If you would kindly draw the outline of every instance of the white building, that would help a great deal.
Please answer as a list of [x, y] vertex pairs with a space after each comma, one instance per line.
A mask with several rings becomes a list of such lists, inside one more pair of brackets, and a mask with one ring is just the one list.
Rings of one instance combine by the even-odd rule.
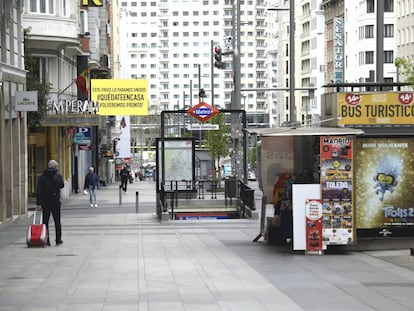
[[[345, 49], [345, 67], [344, 82], [376, 82], [377, 46], [377, 6], [377, 1], [370, 0], [364, 1], [344, 1]], [[397, 77], [396, 68], [394, 64], [396, 56], [396, 36], [395, 27], [397, 19], [395, 4], [399, 1], [388, 0], [384, 0], [384, 26], [383, 49], [384, 62], [383, 71], [384, 82], [395, 82]]]
[[[321, 86], [325, 84], [324, 70], [325, 58], [324, 13], [321, 7], [321, 1], [295, 1], [294, 13], [295, 17], [294, 43], [295, 49], [295, 84], [295, 92], [296, 120], [307, 127], [318, 122], [320, 114], [320, 96], [323, 92]], [[290, 87], [289, 83], [290, 43], [290, 5], [292, 1], [285, 0], [271, 2], [270, 7], [278, 10], [271, 10], [268, 14], [268, 61], [268, 82], [272, 88], [282, 89], [271, 93], [272, 100], [271, 115], [270, 119], [272, 126], [284, 126], [289, 119], [290, 108], [289, 92], [282, 90]], [[308, 90], [300, 88], [315, 87], [314, 95]]]
[[[227, 46], [233, 47], [233, 0], [202, 0], [180, 1], [167, 0], [149, 1], [128, 1], [120, 1], [119, 14], [119, 48], [120, 78], [143, 78], [149, 81], [149, 112], [154, 113], [164, 110], [188, 109], [199, 102], [199, 89], [204, 89], [207, 96], [204, 101], [222, 109], [231, 109], [231, 95], [233, 88], [232, 55], [224, 56], [226, 69], [214, 68], [213, 49], [219, 45], [224, 51]], [[258, 88], [266, 87], [265, 52], [266, 47], [265, 36], [265, 29], [266, 8], [263, 0], [242, 3], [240, 19], [241, 79], [241, 88]], [[247, 109], [249, 123], [268, 127], [268, 107], [265, 93], [249, 92], [244, 94], [239, 107]], [[210, 96], [214, 87], [214, 97]]]
[[24, 1], [20, 0], [11, 1], [7, 0], [0, 0], [0, 147], [0, 224], [12, 220], [21, 215], [25, 215], [27, 211], [27, 125], [26, 112], [16, 111], [15, 100], [16, 91], [24, 91], [26, 82], [26, 74], [24, 66], [24, 47], [23, 45], [24, 37], [21, 17]]
[[[414, 61], [414, 0], [406, 0], [404, 1], [397, 1], [396, 14], [397, 17], [395, 30], [397, 48], [396, 57], [405, 58]], [[400, 76], [396, 78], [402, 81], [404, 77]]]

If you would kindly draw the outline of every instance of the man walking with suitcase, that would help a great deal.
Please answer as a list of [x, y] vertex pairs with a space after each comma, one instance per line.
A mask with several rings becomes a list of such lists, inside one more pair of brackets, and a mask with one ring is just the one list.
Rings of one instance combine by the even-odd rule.
[[[60, 191], [64, 186], [62, 175], [58, 173], [60, 167], [58, 163], [54, 160], [50, 160], [48, 164], [48, 168], [44, 172], [39, 178], [37, 186], [36, 197], [36, 204], [38, 205], [38, 209], [43, 211], [43, 224], [45, 224], [49, 232], [48, 222], [49, 223], [50, 214], [52, 214], [55, 223], [56, 239], [56, 245], [59, 245], [63, 243], [61, 236], [61, 215], [60, 211], [61, 207], [60, 195]], [[50, 241], [48, 240], [48, 245], [50, 245]]]

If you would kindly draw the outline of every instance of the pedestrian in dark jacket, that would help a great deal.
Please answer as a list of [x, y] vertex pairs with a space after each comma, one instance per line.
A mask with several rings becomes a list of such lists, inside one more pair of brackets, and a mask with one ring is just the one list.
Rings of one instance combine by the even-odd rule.
[[97, 175], [94, 170], [94, 166], [89, 168], [89, 172], [85, 177], [84, 190], [88, 190], [89, 196], [90, 207], [94, 207], [96, 208], [98, 207], [96, 194], [99, 187], [99, 179]]
[[121, 186], [124, 192], [128, 191], [127, 190], [127, 187], [128, 181], [130, 174], [125, 165], [122, 170], [120, 172], [121, 182]]
[[[61, 228], [61, 211], [60, 189], [64, 188], [63, 177], [58, 173], [60, 166], [55, 160], [49, 160], [48, 167], [39, 178], [37, 186], [36, 197], [36, 203], [38, 207], [38, 210], [42, 210], [43, 218], [43, 222], [49, 231], [48, 223], [49, 224], [50, 213], [52, 215], [55, 223], [56, 239], [56, 245], [59, 245], [63, 243], [61, 236], [62, 235]], [[50, 241], [48, 237], [47, 245], [50, 245]]]

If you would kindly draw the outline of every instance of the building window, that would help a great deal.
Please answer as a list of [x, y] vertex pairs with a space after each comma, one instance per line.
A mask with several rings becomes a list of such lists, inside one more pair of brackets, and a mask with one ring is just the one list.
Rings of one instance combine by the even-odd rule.
[[33, 13], [50, 14], [54, 14], [54, 0], [30, 0], [30, 12]]
[[61, 4], [62, 16], [67, 17], [69, 17], [70, 13], [69, 15], [69, 10], [70, 10], [69, 6], [67, 2], [67, 0], [62, 0]]
[[394, 61], [394, 55], [392, 50], [388, 51], [384, 51], [384, 63], [393, 63]]
[[366, 25], [365, 28], [365, 38], [374, 38], [374, 25]]
[[394, 25], [392, 24], [385, 24], [384, 27], [384, 37], [388, 37], [390, 38], [394, 37]]
[[366, 5], [367, 13], [374, 13], [375, 11], [375, 9], [374, 0], [366, 0]]
[[385, 0], [384, 3], [384, 12], [394, 12], [394, 0]]
[[365, 64], [374, 64], [374, 52], [372, 51], [366, 51], [365, 54]]

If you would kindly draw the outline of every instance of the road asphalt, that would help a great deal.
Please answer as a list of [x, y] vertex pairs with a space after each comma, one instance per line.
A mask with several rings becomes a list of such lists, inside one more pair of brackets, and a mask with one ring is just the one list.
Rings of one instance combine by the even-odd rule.
[[[306, 255], [302, 252], [293, 252], [289, 246], [270, 245], [262, 239], [253, 243], [259, 232], [260, 219], [184, 220], [168, 220], [160, 222], [155, 212], [155, 184], [151, 181], [129, 183], [127, 193], [120, 193], [118, 183], [102, 187], [98, 192], [99, 208], [90, 208], [87, 194], [77, 193], [64, 199], [62, 206], [63, 245], [29, 249], [26, 245], [26, 234], [33, 212], [26, 218], [20, 218], [10, 223], [0, 225], [0, 310], [43, 311], [146, 310], [187, 311], [328, 310], [414, 310], [414, 259], [409, 249], [362, 251], [327, 252], [323, 255]], [[51, 241], [55, 241], [53, 219], [50, 224]]]

